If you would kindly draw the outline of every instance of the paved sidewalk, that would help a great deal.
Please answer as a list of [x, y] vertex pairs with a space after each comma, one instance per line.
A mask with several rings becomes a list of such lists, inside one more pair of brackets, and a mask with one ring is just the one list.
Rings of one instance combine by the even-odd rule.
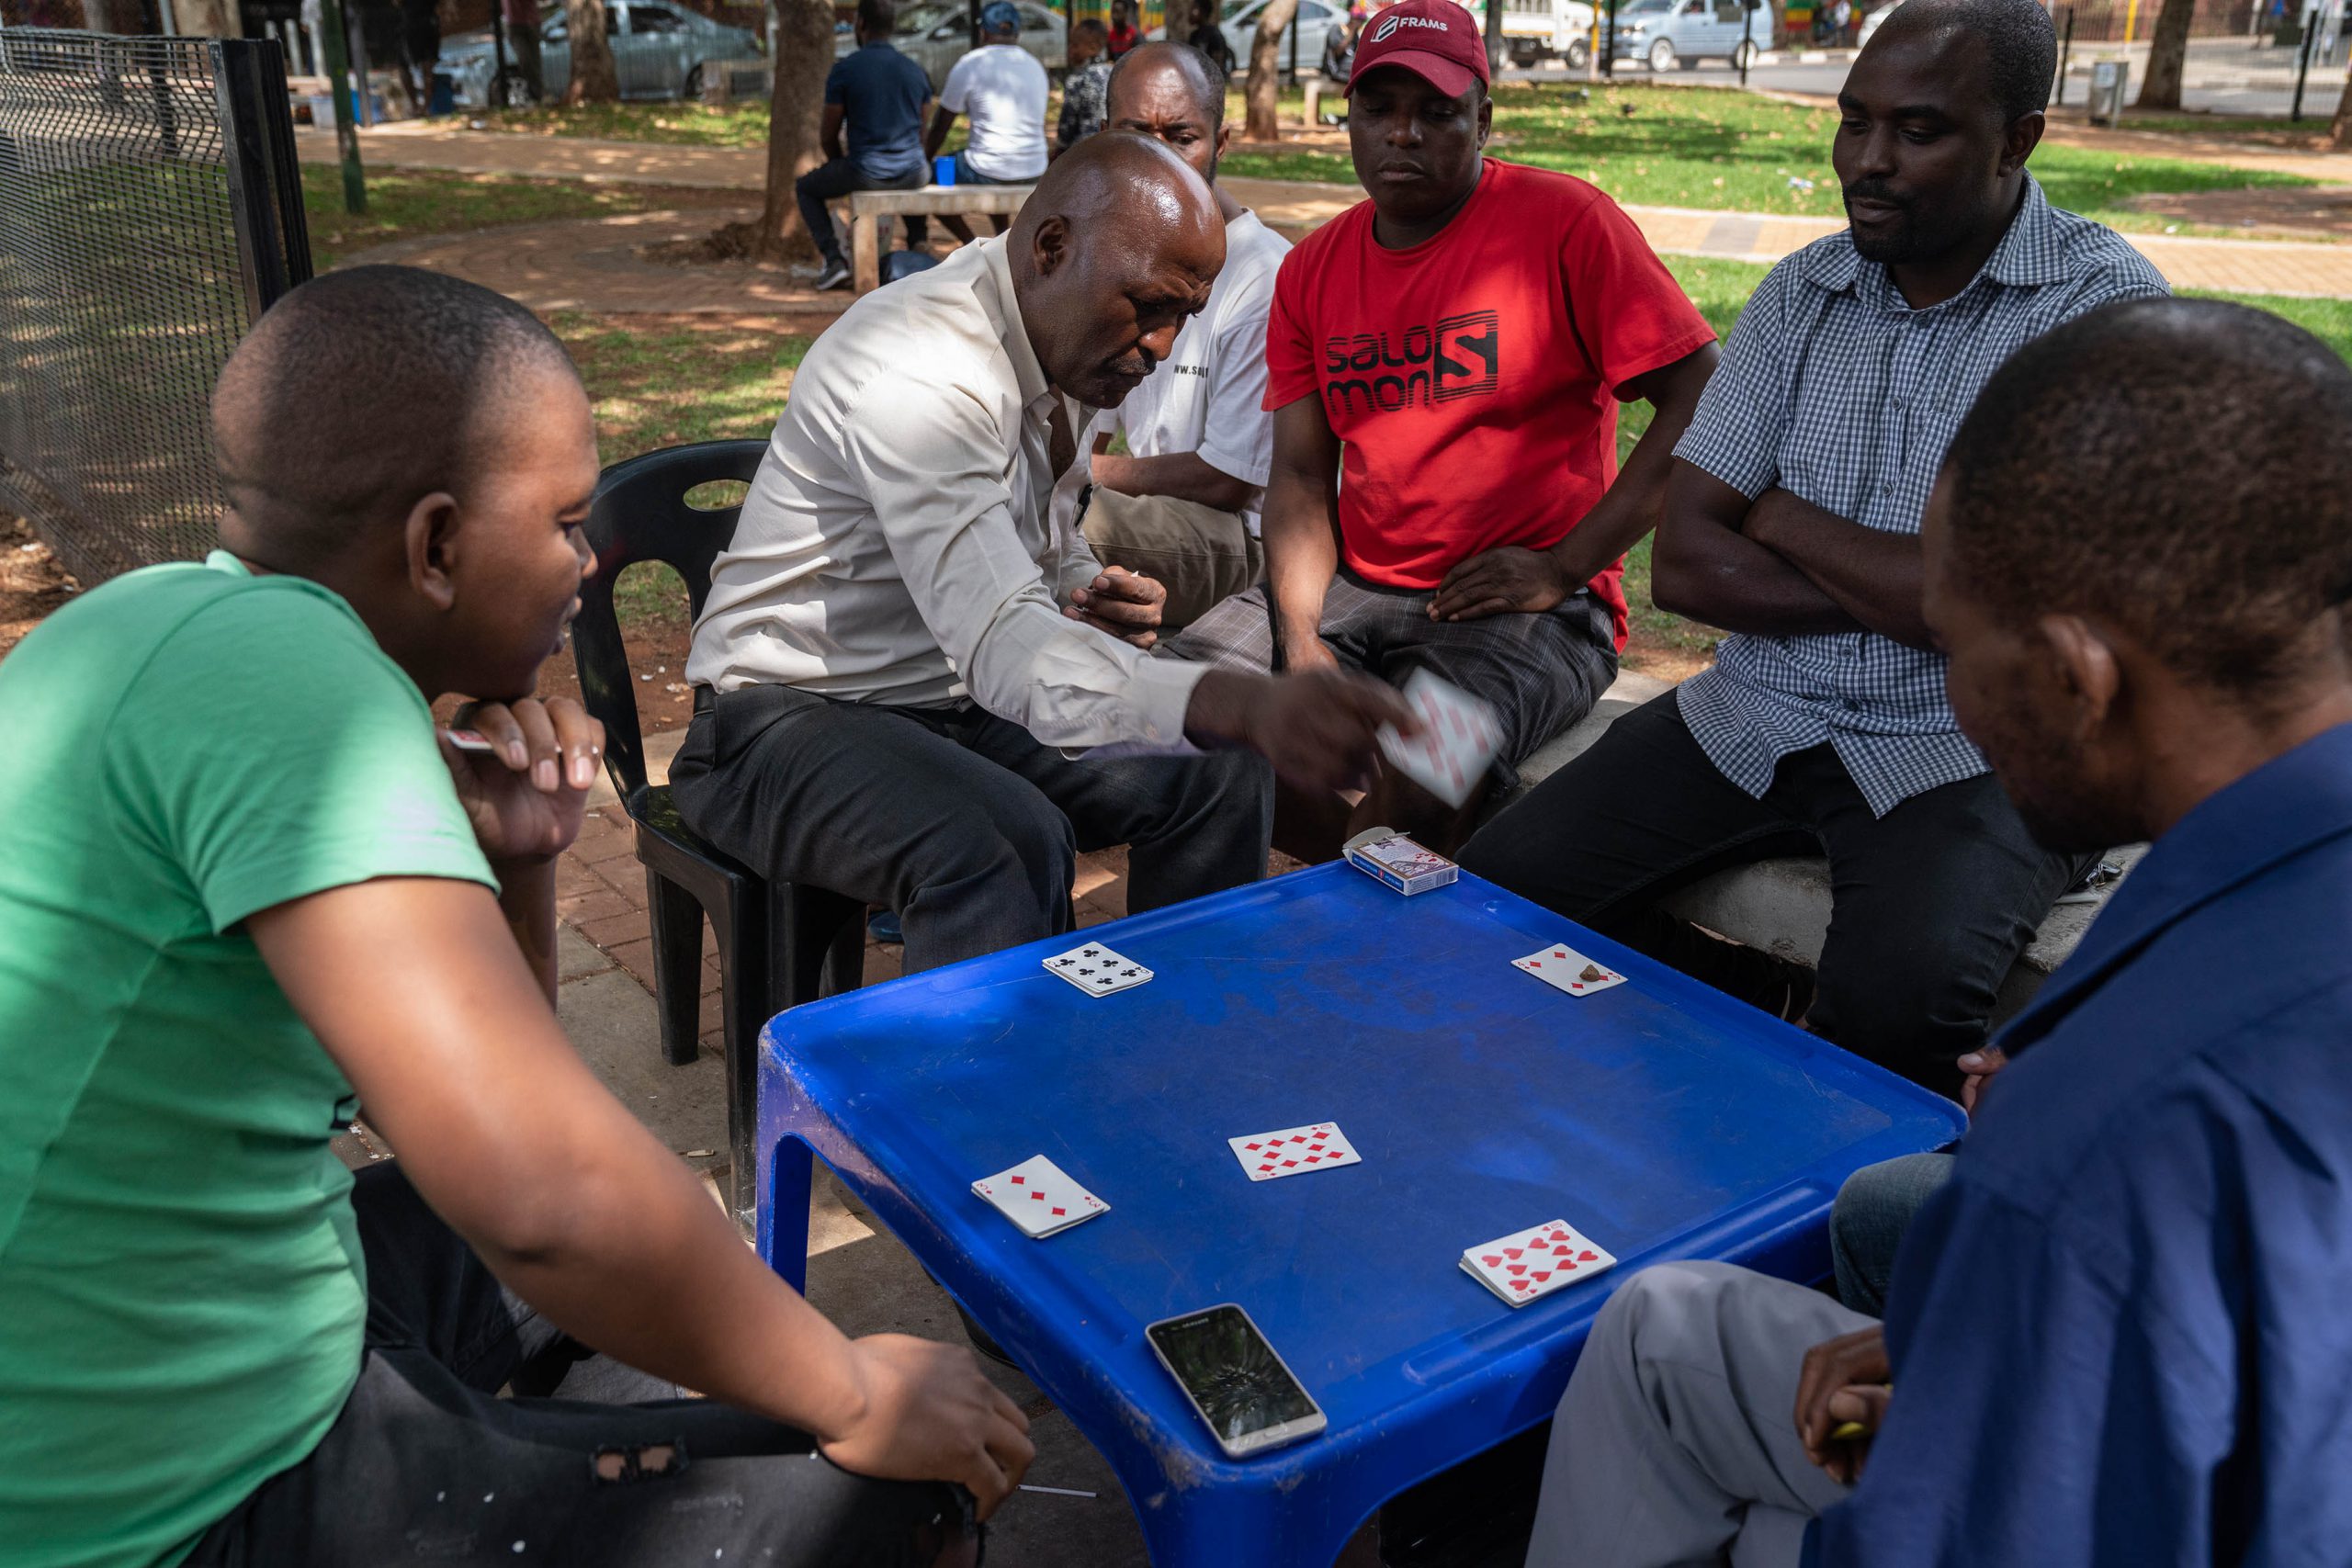
[[[846, 296], [814, 296], [770, 268], [677, 268], [641, 261], [637, 247], [680, 232], [676, 215], [642, 214], [407, 242], [368, 254], [370, 260], [402, 259], [466, 276], [544, 309], [770, 311], [839, 309]], [[418, 127], [386, 128], [368, 137], [362, 157], [385, 164], [486, 173], [757, 190], [763, 173], [764, 152]], [[2352, 299], [2352, 245], [2133, 234], [2125, 237], [2178, 288]], [[1657, 250], [1669, 254], [1768, 264], [1844, 225], [1840, 220], [1628, 205], [1627, 209]], [[1362, 197], [1353, 186], [1233, 178], [1224, 183], [1269, 224], [1295, 233], [1317, 227]], [[333, 161], [333, 137], [304, 131], [297, 136], [305, 161]], [[712, 213], [684, 220], [697, 232], [713, 226]], [[2333, 175], [2352, 184], [2352, 156]]]

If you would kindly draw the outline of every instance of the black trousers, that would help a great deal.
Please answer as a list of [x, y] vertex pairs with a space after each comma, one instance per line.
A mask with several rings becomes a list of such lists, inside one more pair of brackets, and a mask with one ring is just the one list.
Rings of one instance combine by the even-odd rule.
[[684, 820], [722, 850], [774, 878], [810, 884], [897, 911], [903, 926], [908, 974], [1071, 930], [1070, 891], [1078, 852], [1129, 844], [1129, 912], [1141, 912], [1263, 877], [1274, 797], [1271, 767], [1254, 752], [1070, 758], [975, 705], [928, 710], [836, 700], [779, 685], [753, 685], [702, 700], [669, 776]]
[[1784, 757], [1764, 798], [1753, 799], [1719, 773], [1683, 723], [1672, 692], [1618, 719], [1593, 747], [1482, 829], [1457, 857], [1464, 867], [1746, 1000], [1777, 1010], [1776, 969], [1755, 952], [1716, 940], [1655, 908], [1659, 897], [1726, 867], [1777, 856], [1827, 854], [1834, 906], [1807, 1024], [1814, 1032], [1942, 1093], [1958, 1089], [1956, 1057], [1983, 1044], [2001, 982], [2056, 899], [2096, 856], [2057, 856], [2036, 844], [1995, 780], [1989, 774], [1926, 791], [1876, 818], [1833, 749], [1826, 745]]
[[195, 1568], [373, 1568], [394, 1562], [610, 1568], [740, 1562], [774, 1565], [927, 1564], [974, 1529], [968, 1494], [948, 1484], [876, 1481], [840, 1470], [817, 1453], [808, 1435], [716, 1402], [686, 1400], [614, 1405], [546, 1397], [495, 1397], [510, 1382], [519, 1393], [553, 1388], [587, 1352], [503, 1290], [469, 1248], [424, 1203], [394, 1165], [362, 1169], [353, 1194], [369, 1276], [365, 1361], [336, 1424], [307, 1460], [270, 1480], [200, 1540], [187, 1562]]

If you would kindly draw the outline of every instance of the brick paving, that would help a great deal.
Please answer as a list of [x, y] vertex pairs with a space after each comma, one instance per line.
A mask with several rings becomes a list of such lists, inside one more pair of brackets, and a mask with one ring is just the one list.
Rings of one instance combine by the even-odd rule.
[[[615, 802], [592, 807], [575, 845], [558, 861], [556, 890], [558, 918], [650, 991], [654, 988], [645, 872], [634, 854], [634, 830], [621, 807]], [[1073, 887], [1074, 911], [1080, 927], [1097, 925], [1126, 915], [1126, 850], [1122, 846], [1080, 856]], [[700, 1041], [707, 1049], [723, 1049], [718, 1010], [719, 971], [715, 949], [706, 922], [702, 969]], [[871, 985], [900, 976], [903, 948], [868, 939], [861, 983]], [[672, 747], [655, 748], [655, 756], [665, 758]], [[656, 783], [665, 770], [655, 762]]]

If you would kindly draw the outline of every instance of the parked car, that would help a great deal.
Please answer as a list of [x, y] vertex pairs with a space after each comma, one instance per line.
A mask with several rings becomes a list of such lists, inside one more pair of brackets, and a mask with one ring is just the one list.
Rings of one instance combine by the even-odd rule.
[[[898, 15], [892, 44], [923, 68], [935, 94], [942, 89], [954, 64], [971, 49], [970, 8], [964, 4], [935, 4], [902, 9]], [[1031, 0], [1015, 0], [1023, 20], [1018, 43], [1053, 73], [1067, 68], [1067, 20], [1060, 15]], [[854, 33], [844, 23], [835, 28], [835, 54], [838, 59], [856, 49]]]
[[[623, 98], [698, 98], [707, 68], [718, 62], [761, 54], [761, 39], [749, 30], [718, 23], [671, 0], [606, 0], [607, 35]], [[488, 31], [475, 31], [445, 39], [437, 69], [453, 76], [458, 102], [471, 107], [496, 107], [510, 96], [510, 89], [493, 81], [495, 43]], [[540, 23], [542, 88], [547, 99], [560, 97], [571, 76], [571, 49], [565, 14], [557, 8]], [[510, 49], [509, 72], [515, 69]]]
[[[1293, 22], [1282, 39], [1279, 61], [1285, 68], [1295, 57], [1301, 71], [1318, 70], [1323, 60], [1328, 33], [1346, 21], [1346, 6], [1323, 0], [1299, 0]], [[1246, 73], [1261, 16], [1268, 0], [1227, 0], [1219, 14], [1219, 27], [1236, 62], [1238, 73]], [[1294, 54], [1293, 32], [1296, 35]]]
[[1754, 55], [1772, 45], [1773, 10], [1752, 0], [1635, 0], [1616, 13], [1614, 58], [1644, 62], [1654, 73], [1671, 71], [1702, 59], [1719, 58], [1738, 65], [1753, 63]]

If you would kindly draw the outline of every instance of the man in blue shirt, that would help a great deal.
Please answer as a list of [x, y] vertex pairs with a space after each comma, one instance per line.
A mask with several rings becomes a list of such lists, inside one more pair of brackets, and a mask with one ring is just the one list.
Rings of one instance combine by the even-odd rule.
[[[932, 95], [923, 69], [890, 45], [896, 19], [893, 0], [859, 0], [854, 28], [858, 49], [835, 62], [827, 77], [820, 140], [829, 161], [797, 178], [795, 191], [804, 225], [824, 258], [816, 287], [828, 290], [846, 287], [851, 277], [826, 203], [859, 190], [915, 188], [929, 183], [928, 165], [921, 142], [924, 112]], [[927, 222], [921, 215], [905, 218], [909, 248], [921, 249], [927, 236]]]
[[[2162, 276], [2113, 232], [2051, 207], [2025, 166], [2039, 140], [2057, 50], [2048, 14], [2033, 0], [1905, 0], [1860, 55], [1841, 92], [1833, 154], [1852, 223], [1775, 266], [1745, 308], [1676, 453], [1657, 539], [1653, 592], [1658, 605], [1729, 631], [1713, 667], [1630, 715], [1464, 848], [1463, 866], [1946, 1093], [1961, 1083], [1955, 1059], [1981, 1045], [2003, 976], [2083, 863], [2034, 846], [1955, 720], [1919, 610], [1919, 519], [1944, 449], [1984, 382], [2019, 345], [2103, 302], [2165, 293]], [[1770, 856], [1827, 854], [1835, 903], [1817, 972], [1713, 938], [1658, 908], [1659, 897], [1715, 870]]]
[[2001, 1038], [2014, 1062], [1987, 1092], [1978, 1123], [1903, 1243], [1883, 1328], [1801, 1287], [1717, 1265], [1663, 1265], [1631, 1279], [1602, 1312], [1560, 1409], [1531, 1564], [1659, 1565], [1720, 1560], [1746, 1529], [1780, 1530], [1776, 1561], [1793, 1555], [1792, 1519], [1818, 1514], [1814, 1553], [1821, 1564], [2157, 1568], [2341, 1563], [2352, 1540], [2352, 371], [2322, 343], [2272, 315], [2213, 301], [2119, 304], [2050, 333], [1996, 375], [1953, 443], [1924, 528], [1925, 614], [1950, 661], [1952, 705], [2039, 840], [2061, 850], [2146, 837], [2154, 843], [2068, 961]]

